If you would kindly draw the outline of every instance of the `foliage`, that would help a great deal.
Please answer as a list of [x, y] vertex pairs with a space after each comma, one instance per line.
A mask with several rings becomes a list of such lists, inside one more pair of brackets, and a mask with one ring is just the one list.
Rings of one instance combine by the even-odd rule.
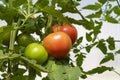
[[[120, 7], [117, 5], [111, 5], [117, 0], [99, 0], [95, 3], [93, 4], [89, 4], [83, 7], [81, 7], [81, 10], [86, 10], [94, 12], [84, 16], [77, 8], [80, 4], [82, 0], [37, 0], [33, 5], [33, 0], [1, 0], [0, 7], [0, 18], [1, 20], [5, 20], [7, 24], [6, 26], [1, 26], [0, 29], [0, 71], [3, 72], [1, 76], [3, 80], [35, 80], [36, 75], [39, 75], [42, 79], [43, 80], [79, 80], [79, 78], [85, 78], [88, 76], [86, 75], [96, 74], [96, 73], [100, 74], [107, 70], [111, 71], [115, 68], [111, 67], [102, 66], [102, 64], [106, 63], [111, 60], [114, 60], [116, 54], [120, 54], [120, 49], [118, 50], [117, 51], [115, 46], [116, 40], [111, 36], [106, 39], [97, 39], [98, 36], [101, 32], [101, 28], [103, 24], [104, 21], [116, 24], [120, 22]], [[73, 46], [70, 53], [72, 52], [75, 56], [74, 57], [76, 61], [75, 62], [71, 59], [69, 54], [66, 58], [60, 60], [54, 59], [50, 57], [45, 63], [41, 65], [39, 64], [35, 61], [27, 58], [23, 56], [25, 47], [20, 45], [16, 43], [16, 37], [18, 36], [19, 32], [23, 33], [32, 34], [34, 33], [39, 36], [39, 40], [41, 40], [37, 42], [41, 43], [45, 36], [52, 32], [50, 28], [55, 24], [62, 24], [64, 23], [68, 23], [72, 24], [81, 25], [88, 31], [85, 36], [83, 36], [79, 37]], [[84, 71], [82, 67], [82, 65], [86, 56], [93, 48], [97, 48], [105, 55], [103, 59], [100, 61], [99, 66], [93, 69], [88, 71]], [[78, 14], [81, 18], [78, 20], [75, 19], [64, 15], [65, 13]], [[84, 38], [85, 38], [87, 42], [85, 46], [81, 46], [82, 43]], [[48, 74], [46, 77], [42, 78], [41, 73], [42, 72], [44, 72]], [[4, 45], [6, 38], [8, 43]], [[28, 74], [24, 75], [27, 70]], [[23, 68], [19, 67], [21, 66], [25, 67]], [[36, 14], [40, 14], [36, 16], [35, 17]], [[84, 51], [81, 49], [85, 49]]]

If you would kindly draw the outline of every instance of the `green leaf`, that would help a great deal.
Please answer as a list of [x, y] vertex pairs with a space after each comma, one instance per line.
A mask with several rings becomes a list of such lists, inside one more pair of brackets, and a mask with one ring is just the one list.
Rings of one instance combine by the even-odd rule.
[[98, 43], [96, 42], [92, 44], [86, 46], [85, 48], [88, 53], [91, 51], [92, 47], [93, 47]]
[[112, 2], [117, 1], [115, 0], [109, 0]]
[[17, 13], [17, 10], [15, 8], [11, 8], [5, 7], [0, 5], [0, 19], [4, 20], [9, 24], [7, 25], [12, 25], [12, 22]]
[[93, 40], [94, 42], [97, 37], [97, 35], [102, 31], [100, 31], [102, 26], [102, 22], [97, 22], [97, 21], [95, 23], [97, 24], [94, 28], [93, 30], [94, 36]]
[[102, 64], [111, 60], [114, 60], [114, 56], [113, 53], [109, 53], [101, 60], [100, 64]]
[[115, 52], [119, 54], [120, 54], [120, 49]]
[[109, 37], [107, 40], [107, 41], [109, 45], [108, 46], [110, 50], [114, 50], [115, 49], [115, 45], [114, 38], [113, 37]]
[[22, 55], [21, 54], [17, 54], [13, 53], [15, 54], [10, 55], [8, 58], [12, 60], [13, 59], [18, 58]]
[[74, 24], [81, 25], [81, 21], [77, 20], [73, 18], [71, 18], [67, 16], [66, 17], [69, 22]]
[[39, 6], [37, 6], [40, 10], [47, 13], [52, 15], [53, 16], [58, 18], [64, 22], [68, 22], [68, 21], [59, 10], [55, 10], [53, 6], [46, 6], [43, 8]]
[[49, 2], [49, 0], [38, 0], [35, 5], [43, 8], [43, 7], [48, 6]]
[[95, 74], [96, 73], [100, 74], [108, 70], [110, 71], [114, 69], [112, 67], [100, 66], [102, 67], [98, 67], [88, 71], [88, 72], [85, 73], [90, 75], [91, 74]]
[[91, 40], [92, 42], [92, 36], [90, 36], [94, 33], [92, 32], [88, 33], [86, 33], [86, 40], [90, 42]]
[[84, 9], [93, 10], [97, 10], [101, 8], [101, 4], [97, 3], [96, 3], [92, 5], [88, 5], [84, 7], [82, 8]]
[[26, 3], [28, 1], [26, 0], [13, 0], [12, 4], [13, 4], [14, 7], [20, 7], [21, 5]]
[[80, 49], [73, 49], [73, 52], [76, 53], [80, 52]]
[[7, 59], [2, 60], [4, 59], [0, 60], [0, 71], [3, 72], [6, 70], [6, 65]]
[[0, 60], [4, 60], [8, 58], [8, 55], [4, 54], [2, 50], [0, 50]]
[[120, 8], [118, 6], [114, 6], [113, 9], [114, 13], [118, 15], [119, 17], [120, 13]]
[[[101, 33], [101, 31], [100, 31], [102, 26], [102, 22], [99, 22], [98, 25], [95, 26], [93, 30], [93, 36], [94, 34], [92, 41], [93, 43], [95, 41], [99, 33]], [[97, 24], [97, 23], [96, 22], [96, 24]]]
[[27, 80], [27, 76], [19, 75], [21, 76], [12, 76], [10, 80]]
[[79, 68], [80, 67], [71, 67], [67, 66], [65, 67], [66, 69], [67, 74], [66, 72], [67, 78], [67, 80], [79, 80], [80, 74], [81, 76], [81, 72]]
[[88, 46], [85, 48], [88, 53], [89, 53], [92, 47], [90, 44], [89, 46]]
[[83, 39], [83, 37], [79, 37], [75, 43], [74, 43], [73, 47], [77, 48], [75, 47], [79, 46]]
[[48, 70], [43, 67], [39, 64], [38, 65], [35, 61], [28, 59], [27, 58], [22, 56], [21, 59], [24, 61], [34, 69], [37, 71], [49, 72], [48, 71]]
[[90, 30], [94, 28], [94, 22], [91, 18], [90, 21], [86, 20], [80, 20], [81, 26], [82, 24], [85, 29]]
[[3, 50], [0, 50], [0, 71], [3, 72], [6, 70], [6, 63], [8, 56], [4, 54]]
[[18, 68], [14, 70], [13, 68], [13, 72], [14, 76], [23, 76], [23, 75], [26, 71], [26, 70], [21, 68]]
[[108, 0], [98, 0], [100, 3], [105, 4], [107, 1]]
[[88, 15], [85, 17], [90, 18], [100, 18], [102, 13], [102, 10], [100, 10], [96, 12]]
[[[79, 3], [75, 1], [67, 0], [57, 0], [58, 5], [61, 9], [62, 8], [61, 12], [64, 13], [66, 12], [77, 13], [77, 10], [74, 8], [79, 5]], [[55, 0], [55, 1], [56, 1], [56, 0]]]
[[105, 18], [108, 22], [113, 23], [118, 23], [118, 21], [116, 19], [109, 15], [106, 15]]
[[79, 78], [81, 74], [81, 69], [80, 71], [79, 67], [72, 67], [66, 64], [64, 64], [59, 61], [55, 62], [54, 60], [50, 60], [49, 59], [48, 64], [47, 66], [50, 72], [48, 73], [47, 80], [79, 80]]
[[107, 52], [107, 48], [105, 43], [103, 39], [99, 41], [97, 46], [105, 55]]
[[82, 54], [78, 54], [76, 55], [77, 59], [76, 58], [77, 66], [79, 66], [79, 68], [82, 64], [84, 60], [84, 58], [85, 58], [87, 57], [83, 54], [85, 53], [80, 53]]

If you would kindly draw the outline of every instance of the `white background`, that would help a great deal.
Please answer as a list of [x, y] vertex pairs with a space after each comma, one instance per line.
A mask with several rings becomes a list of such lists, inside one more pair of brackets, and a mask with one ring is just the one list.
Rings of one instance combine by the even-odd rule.
[[[87, 56], [87, 57], [84, 62], [83, 65], [82, 65], [85, 71], [92, 69], [98, 66], [99, 66], [100, 59], [101, 60], [104, 56], [101, 52], [101, 51], [96, 48], [94, 48]], [[116, 40], [120, 40], [120, 24], [113, 24], [105, 22], [104, 23], [102, 27], [101, 32], [98, 37], [99, 39], [104, 38], [108, 38], [110, 36], [114, 37]], [[120, 76], [118, 75], [114, 72], [111, 72], [107, 71], [102, 74], [96, 74], [88, 76], [88, 78], [84, 80], [120, 80]], [[116, 71], [120, 73], [120, 55], [116, 55], [115, 58], [115, 60], [113, 61], [111, 61], [106, 64], [103, 65], [114, 67]], [[76, 26], [78, 31], [79, 36], [85, 36], [86, 32], [86, 30], [81, 26]], [[82, 0], [81, 6], [87, 5], [88, 4], [93, 3], [97, 0]], [[120, 49], [120, 43], [116, 43], [116, 48], [119, 49]], [[71, 15], [71, 17], [78, 18], [80, 17], [76, 15]], [[5, 23], [2, 21], [0, 21], [0, 26], [4, 25]], [[83, 11], [82, 10], [83, 14], [87, 14], [87, 12]], [[40, 80], [41, 79], [37, 77], [36, 80]], [[82, 43], [85, 44], [85, 41]]]

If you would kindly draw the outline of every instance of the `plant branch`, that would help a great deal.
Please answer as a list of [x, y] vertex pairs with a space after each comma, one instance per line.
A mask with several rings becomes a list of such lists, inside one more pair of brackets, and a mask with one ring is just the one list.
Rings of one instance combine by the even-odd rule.
[[79, 15], [80, 15], [83, 20], [87, 20], [85, 18], [79, 10], [75, 7], [75, 9]]
[[6, 80], [10, 80], [11, 74], [11, 62], [8, 58], [8, 68], [7, 73]]
[[12, 2], [13, 1], [9, 0], [9, 7], [10, 7], [14, 6], [12, 4]]
[[113, 70], [113, 72], [120, 76], [120, 73], [116, 72], [118, 71]]
[[46, 27], [46, 31], [45, 29], [47, 35], [50, 31], [50, 28], [52, 24], [52, 15], [49, 14], [48, 19], [47, 26]]
[[[100, 41], [97, 41], [93, 43], [86, 46], [84, 46], [80, 47], [80, 51], [81, 50], [89, 46], [91, 46], [96, 44]], [[114, 42], [120, 42], [120, 40], [114, 40]], [[107, 40], [104, 40], [105, 43]], [[111, 42], [113, 42], [112, 40]]]
[[101, 18], [103, 18], [100, 20], [104, 20], [104, 17], [106, 13], [109, 2], [109, 0], [107, 0], [107, 2], [105, 6], [105, 11], [104, 9], [103, 14]]
[[10, 39], [9, 50], [13, 51], [14, 49], [14, 43], [16, 35], [17, 30], [12, 30], [10, 35]]
[[116, 0], [119, 8], [120, 8], [120, 1]]
[[28, 15], [31, 14], [31, 0], [27, 0], [28, 6], [28, 10], [27, 8], [28, 12], [27, 10]]

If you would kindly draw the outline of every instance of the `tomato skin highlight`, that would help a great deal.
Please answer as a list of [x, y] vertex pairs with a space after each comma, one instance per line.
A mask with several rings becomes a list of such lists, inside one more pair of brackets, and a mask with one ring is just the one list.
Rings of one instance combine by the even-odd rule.
[[59, 31], [60, 32], [55, 32], [50, 34], [46, 37], [45, 37], [43, 41], [43, 45], [46, 49], [49, 55], [50, 55], [56, 58], [56, 59], [60, 59], [66, 57], [66, 56], [69, 52], [72, 46], [72, 43], [70, 38], [66, 33]]
[[32, 43], [28, 45], [25, 49], [24, 56], [26, 56], [28, 58], [36, 60], [38, 63], [43, 64], [48, 58], [48, 54], [46, 50], [41, 44], [37, 43]]
[[55, 25], [52, 27], [53, 32], [61, 31], [67, 33], [70, 37], [72, 41], [72, 43], [73, 45], [76, 40], [78, 35], [77, 30], [73, 25], [69, 24], [63, 24], [63, 26]]

